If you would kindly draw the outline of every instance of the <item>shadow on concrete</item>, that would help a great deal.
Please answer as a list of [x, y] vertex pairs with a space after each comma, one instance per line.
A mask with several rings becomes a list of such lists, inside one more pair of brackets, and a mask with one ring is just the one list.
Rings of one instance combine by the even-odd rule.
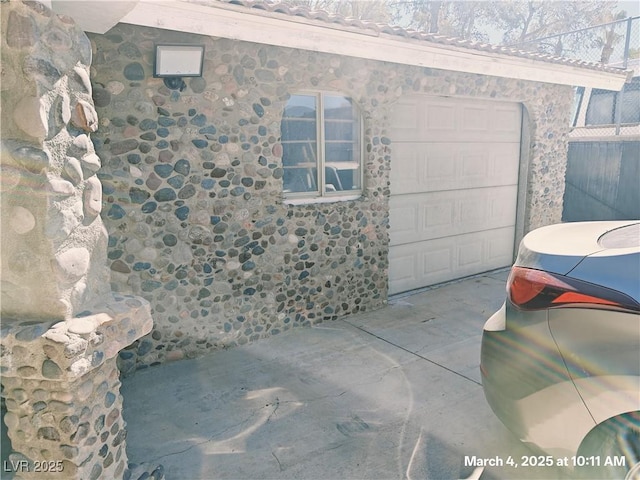
[[531, 455], [497, 420], [485, 402], [478, 374], [480, 333], [485, 320], [503, 303], [506, 272], [497, 272], [393, 300], [387, 308], [312, 327], [295, 329], [250, 345], [140, 371], [123, 381], [124, 417], [128, 424], [128, 450], [130, 462], [163, 463], [168, 479], [272, 479], [384, 478], [439, 479], [480, 478], [563, 478], [564, 472], [534, 469], [485, 468], [484, 473], [465, 463], [465, 457], [487, 458]]

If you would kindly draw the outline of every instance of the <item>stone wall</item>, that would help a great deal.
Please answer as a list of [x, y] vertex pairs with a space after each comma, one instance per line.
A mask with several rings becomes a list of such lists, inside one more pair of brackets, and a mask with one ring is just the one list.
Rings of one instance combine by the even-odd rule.
[[[151, 303], [156, 324], [153, 333], [120, 356], [123, 371], [247, 342], [295, 327], [381, 307], [387, 298], [387, 276], [389, 171], [392, 163], [392, 140], [386, 136], [389, 110], [402, 94], [421, 92], [432, 95], [455, 95], [520, 102], [529, 110], [531, 139], [526, 227], [530, 228], [560, 220], [566, 158], [566, 142], [572, 94], [568, 87], [417, 68], [119, 24], [104, 35], [90, 35], [94, 51], [92, 74], [95, 101], [101, 121], [93, 142], [104, 163], [99, 175], [103, 183], [104, 217], [109, 233], [109, 256], [113, 290], [141, 295]], [[353, 97], [363, 113], [365, 132], [365, 179], [363, 196], [360, 200], [298, 206], [283, 203], [280, 122], [285, 103], [291, 93], [312, 90], [336, 91]], [[185, 78], [182, 90], [169, 90], [160, 79], [152, 77], [154, 41], [204, 44], [206, 49], [203, 78]]]

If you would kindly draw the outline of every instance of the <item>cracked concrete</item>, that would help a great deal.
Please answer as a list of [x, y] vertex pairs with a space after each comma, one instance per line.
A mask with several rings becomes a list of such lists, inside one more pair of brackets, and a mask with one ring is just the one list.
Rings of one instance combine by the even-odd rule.
[[[393, 299], [386, 308], [313, 327], [296, 329], [251, 345], [214, 353], [205, 357], [166, 364], [141, 371], [123, 381], [124, 415], [128, 425], [128, 453], [131, 461], [164, 464], [167, 479], [438, 479], [476, 478], [480, 472], [464, 465], [464, 456], [475, 455], [482, 458], [530, 455], [493, 415], [484, 399], [478, 368], [482, 324], [502, 304], [507, 271], [500, 271], [453, 283], [410, 296]], [[501, 478], [562, 478], [567, 473], [536, 469], [487, 468], [479, 478], [485, 480]]]

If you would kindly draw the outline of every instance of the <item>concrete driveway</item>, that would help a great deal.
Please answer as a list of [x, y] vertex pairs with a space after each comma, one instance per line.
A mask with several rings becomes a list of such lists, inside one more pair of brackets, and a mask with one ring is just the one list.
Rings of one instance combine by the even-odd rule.
[[[164, 465], [167, 479], [437, 479], [477, 478], [481, 472], [464, 459], [519, 459], [530, 453], [501, 425], [485, 402], [478, 371], [482, 325], [503, 302], [507, 271], [500, 271], [434, 288], [418, 294], [393, 299], [387, 308], [312, 327], [296, 329], [246, 346], [140, 371], [123, 381], [124, 413], [128, 428], [128, 454], [131, 462]], [[479, 478], [561, 478], [567, 475], [554, 469], [514, 469], [506, 467], [487, 467]]]

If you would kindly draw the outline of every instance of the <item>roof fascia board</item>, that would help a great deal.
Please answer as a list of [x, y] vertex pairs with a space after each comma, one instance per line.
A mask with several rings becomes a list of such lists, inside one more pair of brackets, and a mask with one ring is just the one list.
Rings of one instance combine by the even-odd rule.
[[144, 0], [120, 20], [124, 23], [278, 46], [430, 68], [516, 79], [574, 86], [582, 86], [620, 91], [627, 77], [627, 72], [612, 73], [483, 51], [437, 44], [369, 31], [322, 23], [299, 17], [264, 11], [251, 12], [246, 8], [217, 2], [206, 5], [177, 1], [172, 2], [152, 0]]
[[112, 0], [108, 2], [104, 1], [99, 3], [94, 0], [44, 0], [46, 6], [52, 9], [56, 14], [63, 14], [73, 18], [76, 22], [84, 31], [103, 34], [117, 24], [127, 13], [133, 9], [139, 0]]

